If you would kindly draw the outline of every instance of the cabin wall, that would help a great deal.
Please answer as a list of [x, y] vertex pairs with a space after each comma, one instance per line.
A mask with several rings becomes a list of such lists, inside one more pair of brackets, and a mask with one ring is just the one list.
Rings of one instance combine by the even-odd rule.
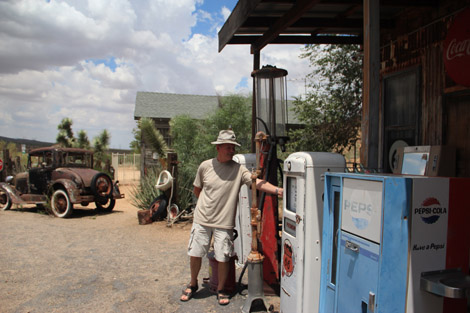
[[[466, 176], [470, 175], [469, 161], [470, 151], [467, 142], [470, 134], [468, 129], [453, 129], [462, 126], [455, 119], [462, 121], [470, 120], [470, 111], [461, 103], [468, 103], [468, 88], [456, 85], [446, 74], [443, 57], [443, 44], [450, 26], [455, 15], [447, 12], [458, 12], [462, 9], [457, 9], [453, 4], [431, 12], [427, 16], [410, 11], [402, 17], [401, 23], [397, 24], [394, 30], [386, 34], [381, 34], [381, 68], [380, 72], [382, 100], [380, 113], [381, 127], [381, 146], [382, 152], [379, 162], [383, 165], [384, 171], [387, 171], [386, 163], [391, 152], [387, 150], [390, 146], [384, 126], [385, 117], [384, 112], [384, 83], [389, 77], [418, 68], [419, 75], [418, 82], [419, 94], [417, 123], [418, 127], [417, 145], [440, 145], [451, 144], [457, 148], [457, 176]], [[456, 101], [453, 94], [463, 94]], [[455, 134], [462, 134], [461, 138], [455, 138]], [[459, 103], [458, 109], [451, 103]], [[444, 17], [435, 19], [436, 14]], [[446, 102], [446, 97], [453, 100]], [[398, 94], [396, 100], [401, 101]], [[454, 121], [448, 121], [450, 117]], [[435, 20], [429, 21], [432, 17]]]

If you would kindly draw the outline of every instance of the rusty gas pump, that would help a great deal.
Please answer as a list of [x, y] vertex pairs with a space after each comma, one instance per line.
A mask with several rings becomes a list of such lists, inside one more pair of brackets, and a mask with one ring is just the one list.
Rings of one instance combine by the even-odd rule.
[[262, 141], [266, 140], [266, 135], [262, 132], [258, 132], [255, 137], [256, 147], [256, 168], [252, 173], [252, 202], [250, 212], [251, 210], [251, 220], [252, 240], [250, 253], [247, 258], [248, 274], [248, 297], [242, 309], [242, 312], [246, 313], [250, 312], [250, 308], [255, 300], [259, 300], [263, 302], [264, 306], [268, 308], [266, 300], [264, 296], [263, 287], [263, 262], [265, 258], [260, 252], [258, 248], [258, 243], [261, 232], [261, 222], [262, 220], [261, 211], [258, 206], [258, 199], [256, 185], [257, 178], [261, 177], [262, 170], [261, 169], [261, 151]]
[[264, 287], [268, 285], [274, 292], [278, 291], [279, 281], [280, 246], [277, 196], [262, 194], [258, 197], [256, 189], [256, 179], [261, 178], [277, 186], [277, 173], [278, 163], [276, 150], [279, 144], [284, 151], [284, 145], [287, 140], [285, 133], [285, 127], [287, 116], [287, 109], [286, 86], [285, 77], [288, 71], [271, 66], [264, 67], [251, 73], [255, 80], [255, 88], [257, 131], [255, 138], [256, 148], [256, 169], [252, 175], [252, 200], [251, 211], [252, 249], [247, 259], [248, 267], [248, 297], [241, 312], [249, 312], [253, 301], [259, 299], [268, 308], [264, 296]]

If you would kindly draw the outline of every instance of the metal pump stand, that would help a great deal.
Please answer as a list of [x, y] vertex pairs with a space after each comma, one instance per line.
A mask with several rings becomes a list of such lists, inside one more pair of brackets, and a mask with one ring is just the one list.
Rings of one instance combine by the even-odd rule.
[[264, 257], [258, 250], [258, 237], [260, 233], [261, 223], [261, 212], [258, 208], [256, 182], [256, 180], [261, 173], [260, 160], [260, 150], [261, 140], [265, 139], [266, 135], [262, 132], [258, 132], [255, 137], [256, 145], [256, 170], [252, 174], [252, 196], [251, 217], [252, 239], [251, 251], [247, 258], [248, 276], [248, 296], [242, 308], [242, 313], [249, 313], [252, 305], [255, 300], [261, 300], [263, 303], [266, 309], [268, 309], [268, 305], [264, 296], [263, 285], [263, 263]]

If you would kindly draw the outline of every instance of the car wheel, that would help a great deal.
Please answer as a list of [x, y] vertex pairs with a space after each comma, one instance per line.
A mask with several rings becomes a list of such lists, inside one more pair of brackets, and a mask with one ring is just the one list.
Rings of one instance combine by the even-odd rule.
[[109, 198], [105, 201], [97, 201], [95, 202], [96, 206], [97, 211], [108, 212], [112, 211], [115, 205], [115, 202], [116, 200], [112, 198]]
[[67, 192], [61, 189], [57, 189], [59, 190], [55, 190], [51, 198], [51, 208], [54, 215], [58, 217], [63, 218], [69, 217], [72, 213], [73, 209], [73, 204], [72, 204], [68, 195]]
[[12, 205], [12, 201], [10, 196], [6, 190], [4, 188], [0, 187], [0, 209], [3, 210], [8, 210], [10, 209]]
[[91, 188], [93, 193], [98, 200], [98, 201], [102, 202], [106, 200], [112, 196], [113, 188], [113, 184], [111, 179], [107, 174], [103, 173], [97, 173], [93, 178], [91, 184]]
[[161, 220], [167, 217], [167, 205], [168, 201], [165, 195], [163, 194], [154, 199], [149, 208], [151, 212], [153, 222], [154, 221]]

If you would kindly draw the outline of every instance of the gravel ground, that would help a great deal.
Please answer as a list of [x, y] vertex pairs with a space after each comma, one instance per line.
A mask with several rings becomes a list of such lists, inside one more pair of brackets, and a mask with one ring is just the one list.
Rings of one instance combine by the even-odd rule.
[[[215, 297], [202, 282], [202, 278], [208, 276], [208, 260], [204, 259], [200, 277], [200, 290], [193, 299], [185, 303], [179, 301], [181, 290], [189, 278], [189, 266], [186, 247], [192, 221], [181, 221], [168, 228], [165, 222], [158, 222], [148, 225], [138, 225], [137, 210], [129, 201], [131, 196], [129, 186], [122, 186], [121, 191], [126, 194], [126, 199], [118, 200], [112, 213], [98, 215], [93, 209], [76, 206], [73, 216], [66, 220], [39, 213], [35, 208], [14, 208], [9, 211], [0, 211], [0, 313], [19, 312], [162, 312], [240, 312], [247, 296], [235, 294], [228, 306], [218, 306]], [[266, 297], [267, 302], [278, 312], [279, 297]], [[242, 282], [246, 283], [246, 273]], [[252, 312], [258, 310], [253, 306]]]

